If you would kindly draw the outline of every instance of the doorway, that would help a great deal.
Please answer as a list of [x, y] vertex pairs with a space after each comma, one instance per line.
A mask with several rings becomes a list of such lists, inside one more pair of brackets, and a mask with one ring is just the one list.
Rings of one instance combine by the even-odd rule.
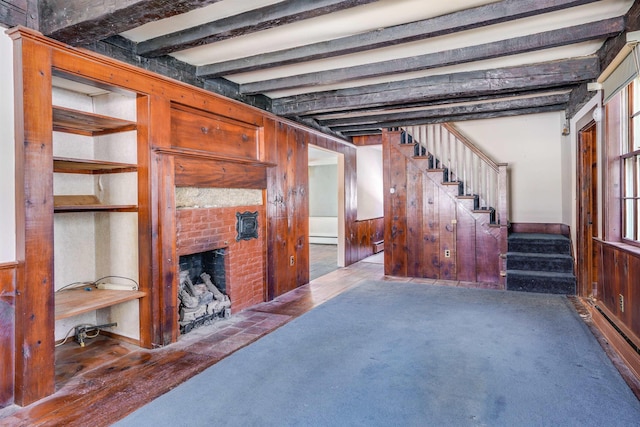
[[340, 153], [309, 145], [308, 165], [309, 169], [309, 263], [310, 281], [344, 266], [345, 253], [344, 244], [344, 156]]
[[578, 188], [577, 217], [577, 263], [578, 295], [588, 298], [594, 291], [594, 286], [598, 279], [598, 258], [594, 248], [593, 238], [598, 237], [598, 174], [597, 151], [597, 127], [595, 121], [591, 121], [578, 132], [577, 181]]

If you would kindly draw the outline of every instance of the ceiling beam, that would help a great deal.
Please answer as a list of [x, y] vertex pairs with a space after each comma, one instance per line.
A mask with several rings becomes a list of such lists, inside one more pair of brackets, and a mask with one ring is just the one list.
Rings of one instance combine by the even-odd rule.
[[37, 0], [0, 0], [0, 23], [10, 28], [19, 25], [25, 26], [38, 29], [38, 4]]
[[468, 120], [463, 117], [471, 117], [475, 119], [479, 117], [486, 118], [492, 118], [510, 115], [517, 111], [524, 112], [528, 114], [537, 112], [558, 111], [564, 110], [569, 98], [569, 94], [549, 96], [479, 104], [466, 106], [446, 107], [446, 108], [400, 113], [378, 116], [373, 120], [368, 117], [363, 117], [363, 122], [359, 124], [350, 124], [344, 123], [336, 125], [324, 122], [320, 123], [329, 127], [336, 132], [350, 132], [371, 129], [372, 125], [382, 128], [431, 123], [439, 123], [451, 121], [453, 116], [457, 121]]
[[40, 31], [47, 36], [74, 46], [82, 45], [97, 41], [120, 33], [150, 22], [166, 18], [200, 8], [221, 0], [179, 0], [175, 1], [157, 0], [129, 0], [109, 1], [94, 1], [84, 0], [71, 2], [67, 0], [40, 0]]
[[625, 26], [624, 17], [618, 17], [605, 20], [529, 35], [478, 45], [442, 51], [434, 53], [403, 58], [356, 66], [309, 73], [261, 81], [253, 82], [240, 85], [240, 92], [246, 94], [254, 94], [310, 86], [315, 86], [400, 73], [412, 72], [524, 53], [597, 39], [604, 39], [618, 34], [623, 31]]
[[400, 120], [378, 123], [374, 125], [362, 126], [356, 126], [342, 129], [336, 128], [335, 131], [347, 136], [351, 136], [372, 133], [372, 130], [377, 129], [389, 128], [407, 126], [414, 126], [430, 124], [456, 122], [472, 120], [483, 120], [523, 115], [562, 111], [564, 109], [562, 105], [550, 105], [548, 106], [490, 112], [482, 112], [470, 114], [465, 114], [442, 117], [427, 117], [420, 119]]
[[[364, 114], [391, 112], [397, 112], [412, 109], [450, 105], [459, 105], [463, 103], [476, 103], [482, 101], [491, 102], [495, 102], [499, 100], [505, 100], [517, 97], [537, 96], [544, 92], [546, 94], [549, 90], [537, 88], [531, 89], [514, 89], [509, 91], [497, 92], [491, 92], [480, 95], [461, 96], [449, 98], [427, 99], [414, 102], [403, 103], [395, 106], [383, 106], [359, 108], [353, 108], [345, 110], [336, 109], [322, 113], [313, 113], [312, 116], [315, 120], [322, 121], [343, 116], [349, 117], [358, 115], [361, 111]], [[566, 84], [552, 89], [555, 93], [566, 92], [570, 92], [576, 87], [576, 83], [570, 82]]]
[[569, 92], [562, 94], [546, 94], [539, 96], [515, 99], [482, 102], [474, 104], [464, 105], [458, 105], [412, 111], [339, 118], [320, 120], [316, 119], [320, 124], [331, 128], [337, 131], [350, 130], [352, 126], [371, 126], [371, 124], [390, 122], [401, 122], [404, 120], [409, 120], [466, 115], [471, 114], [494, 112], [509, 110], [535, 108], [551, 106], [558, 106], [563, 107], [569, 102], [570, 96]]
[[415, 41], [522, 18], [568, 8], [593, 2], [597, 0], [504, 0], [501, 1], [424, 20], [385, 28], [341, 38], [293, 48], [251, 56], [239, 59], [204, 65], [197, 68], [197, 76], [206, 77], [223, 76], [312, 60], [333, 57]]
[[155, 57], [168, 54], [173, 52], [248, 34], [342, 10], [373, 2], [378, 0], [287, 0], [250, 11], [161, 36], [138, 43], [137, 48], [137, 54], [148, 57]]
[[389, 127], [400, 126], [409, 126], [440, 123], [447, 123], [472, 120], [484, 120], [507, 117], [511, 117], [523, 115], [538, 114], [550, 112], [556, 112], [563, 111], [564, 107], [561, 105], [550, 105], [550, 106], [527, 108], [523, 109], [505, 110], [497, 112], [489, 112], [470, 114], [465, 114], [457, 116], [427, 118], [426, 120], [419, 120], [407, 121], [402, 123], [396, 122]]
[[405, 104], [437, 99], [453, 99], [459, 97], [471, 97], [496, 93], [551, 88], [587, 81], [596, 78], [599, 73], [599, 64], [596, 56], [556, 61], [495, 69], [473, 71], [443, 75], [439, 75], [323, 92], [319, 92], [274, 99], [272, 103], [272, 111], [276, 114], [284, 116], [297, 115], [310, 115], [323, 112]]

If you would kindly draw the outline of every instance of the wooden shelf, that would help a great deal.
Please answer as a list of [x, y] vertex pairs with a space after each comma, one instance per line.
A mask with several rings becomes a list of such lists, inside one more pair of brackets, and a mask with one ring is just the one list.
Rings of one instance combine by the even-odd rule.
[[140, 291], [106, 290], [89, 287], [90, 291], [85, 290], [85, 288], [62, 290], [55, 293], [55, 320], [67, 318], [132, 300], [138, 299], [144, 297], [147, 293]]
[[137, 212], [137, 205], [108, 205], [102, 204], [98, 198], [94, 195], [54, 195], [54, 212], [58, 213], [69, 212]]
[[63, 173], [92, 174], [122, 173], [127, 172], [133, 172], [137, 171], [137, 165], [131, 164], [112, 162], [92, 160], [75, 159], [69, 158], [54, 157], [54, 172]]
[[135, 122], [125, 120], [71, 109], [63, 107], [53, 106], [53, 131], [64, 132], [89, 136], [96, 136], [128, 131], [135, 130], [137, 126]]

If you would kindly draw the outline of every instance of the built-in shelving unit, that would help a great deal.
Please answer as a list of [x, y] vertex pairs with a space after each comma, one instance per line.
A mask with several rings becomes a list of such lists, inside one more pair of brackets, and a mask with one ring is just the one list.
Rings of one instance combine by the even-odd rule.
[[139, 317], [137, 300], [145, 295], [142, 291], [97, 289], [93, 286], [65, 289], [70, 283], [90, 283], [106, 275], [138, 281], [138, 186], [136, 94], [125, 92], [119, 89], [109, 90], [104, 84], [55, 77], [53, 83], [52, 129], [53, 133], [54, 245], [54, 269], [55, 289], [55, 302], [56, 340], [71, 327], [80, 324], [118, 323], [115, 333], [135, 339], [139, 332]]

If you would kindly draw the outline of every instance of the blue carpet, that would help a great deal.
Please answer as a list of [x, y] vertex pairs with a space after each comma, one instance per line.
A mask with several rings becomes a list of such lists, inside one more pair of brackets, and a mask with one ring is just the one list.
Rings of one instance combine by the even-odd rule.
[[344, 293], [237, 352], [125, 418], [117, 426], [527, 426], [640, 426], [640, 404], [565, 296], [477, 290], [380, 281], [365, 283]]

